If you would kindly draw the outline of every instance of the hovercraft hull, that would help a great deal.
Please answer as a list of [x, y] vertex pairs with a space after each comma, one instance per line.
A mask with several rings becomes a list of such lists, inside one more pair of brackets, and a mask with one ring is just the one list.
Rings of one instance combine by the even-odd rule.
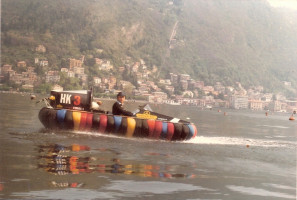
[[93, 112], [64, 109], [54, 109], [43, 107], [39, 113], [39, 119], [46, 129], [72, 130], [77, 131], [96, 132], [104, 134], [111, 134], [128, 137], [141, 137], [145, 138], [169, 140], [169, 141], [188, 140], [197, 136], [197, 130], [195, 125], [191, 123], [185, 122], [174, 123], [169, 121], [164, 121], [156, 119], [145, 119], [136, 117], [122, 116]]

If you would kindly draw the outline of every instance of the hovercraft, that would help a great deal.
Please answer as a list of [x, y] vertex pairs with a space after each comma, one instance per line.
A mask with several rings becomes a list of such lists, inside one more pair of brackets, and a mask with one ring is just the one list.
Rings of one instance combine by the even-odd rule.
[[47, 106], [42, 108], [39, 113], [39, 119], [46, 129], [62, 130], [96, 132], [103, 134], [111, 134], [129, 137], [139, 137], [155, 139], [160, 139], [172, 141], [183, 140], [189, 140], [197, 136], [197, 130], [195, 125], [187, 121], [168, 116], [151, 111], [148, 106], [141, 106], [135, 116], [122, 116], [110, 114], [107, 112], [100, 110], [96, 110], [92, 109], [92, 105], [93, 99], [92, 90], [84, 90], [82, 91], [51, 91], [51, 97], [43, 99]]

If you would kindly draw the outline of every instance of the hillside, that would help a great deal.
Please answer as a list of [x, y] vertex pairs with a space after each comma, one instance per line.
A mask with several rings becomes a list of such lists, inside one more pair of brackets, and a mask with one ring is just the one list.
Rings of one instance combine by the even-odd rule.
[[[162, 6], [162, 1], [130, 1], [126, 0], [100, 1], [67, 1], [60, 0], [47, 2], [31, 0], [26, 1], [16, 0], [9, 0], [7, 1], [2, 1], [2, 27], [3, 61], [13, 59], [6, 56], [6, 51], [10, 49], [14, 51], [20, 47], [27, 49], [41, 43], [44, 44], [52, 55], [51, 63], [59, 64], [59, 58], [70, 56], [76, 57], [82, 54], [96, 54], [96, 49], [103, 49], [105, 53], [101, 57], [111, 57], [117, 65], [123, 57], [127, 55], [138, 58], [145, 55], [158, 60], [160, 55], [166, 46], [168, 32], [174, 22], [170, 21], [170, 17], [161, 12]], [[19, 52], [21, 57], [26, 52]]]
[[[81, 1], [71, 0], [67, 1], [59, 0], [51, 1], [23, 0], [2, 0], [1, 8], [2, 12], [1, 29], [1, 50], [2, 64], [25, 60], [29, 63], [33, 62], [35, 56], [45, 56], [54, 70], [66, 66], [66, 60], [70, 57], [77, 58], [84, 54], [88, 58], [97, 57], [111, 59], [116, 67], [122, 66], [122, 58], [129, 56], [136, 60], [144, 59], [148, 66], [157, 65], [160, 70], [160, 76], [164, 77], [170, 72], [188, 73], [196, 79], [203, 80], [207, 85], [219, 81], [227, 85], [232, 85], [239, 80], [244, 86], [262, 85], [270, 91], [283, 91], [282, 81], [291, 81], [294, 89], [297, 88], [296, 84], [297, 48], [297, 27], [288, 15], [271, 6], [264, 0], [239, 1], [235, 0], [228, 1], [218, 0], [192, 0], [182, 1], [176, 0], [171, 3], [167, 0], [91, 0]], [[178, 22], [175, 46], [169, 52], [169, 37], [175, 22]], [[37, 54], [33, 49], [39, 44], [44, 44], [48, 51], [44, 54]], [[291, 93], [295, 90], [287, 90], [287, 93]]]
[[221, 0], [212, 1], [194, 0], [184, 1], [184, 9], [180, 20], [177, 38], [182, 45], [172, 51], [171, 56], [171, 62], [169, 66], [178, 63], [184, 66], [184, 70], [209, 83], [215, 82], [219, 80], [223, 82], [227, 85], [235, 81], [239, 81], [246, 85], [263, 85], [267, 88], [276, 90], [281, 88], [281, 81], [291, 81], [296, 89], [297, 46], [297, 27], [292, 20], [288, 20], [289, 13], [285, 16], [276, 9], [271, 8], [266, 1], [261, 1], [257, 0], [253, 1], [225, 1]]

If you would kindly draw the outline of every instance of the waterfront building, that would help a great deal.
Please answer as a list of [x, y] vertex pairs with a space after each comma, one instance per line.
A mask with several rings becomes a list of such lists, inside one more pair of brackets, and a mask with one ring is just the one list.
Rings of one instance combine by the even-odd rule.
[[264, 105], [263, 101], [259, 100], [255, 100], [253, 99], [254, 100], [249, 100], [249, 109], [254, 110], [262, 110], [264, 109]]
[[282, 110], [282, 103], [279, 101], [271, 101], [269, 104], [269, 110], [276, 112], [278, 112]]
[[246, 96], [242, 96], [234, 95], [232, 96], [231, 97], [231, 107], [235, 109], [247, 109], [248, 107], [248, 97]]

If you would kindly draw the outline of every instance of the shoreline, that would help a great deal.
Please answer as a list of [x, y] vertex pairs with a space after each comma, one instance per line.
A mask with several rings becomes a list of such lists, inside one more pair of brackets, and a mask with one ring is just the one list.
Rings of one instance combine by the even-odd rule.
[[24, 92], [14, 91], [6, 91], [0, 90], [0, 93], [7, 94], [23, 94], [34, 95], [32, 94], [36, 95], [41, 93], [28, 92]]
[[[238, 110], [236, 109], [227, 108], [219, 107], [215, 107], [209, 108], [197, 106], [191, 105], [182, 105], [184, 104], [179, 105], [175, 105], [163, 103], [150, 103], [152, 102], [142, 100], [126, 99], [126, 102], [133, 103], [145, 104], [158, 105], [164, 105], [179, 106], [193, 106], [201, 109], [202, 110], [210, 110], [214, 111], [218, 110], [218, 112], [221, 112], [223, 110]], [[16, 94], [24, 96], [27, 95], [36, 95], [37, 97], [40, 96], [45, 96], [45, 94], [30, 92], [9, 91], [4, 91], [0, 90], [0, 94]], [[264, 111], [262, 112], [277, 113], [285, 113], [283, 114], [292, 113], [290, 112], [281, 112], [275, 111], [259, 110], [243, 109], [243, 110], [247, 111], [258, 112]], [[94, 100], [113, 101], [115, 101], [115, 99], [111, 98], [105, 98], [93, 97]], [[237, 109], [240, 111], [242, 109]]]

